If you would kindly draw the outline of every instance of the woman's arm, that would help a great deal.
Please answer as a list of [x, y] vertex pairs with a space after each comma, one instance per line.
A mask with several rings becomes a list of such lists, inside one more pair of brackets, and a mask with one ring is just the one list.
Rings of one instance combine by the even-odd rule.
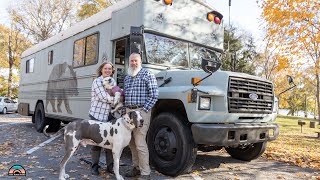
[[101, 81], [95, 80], [93, 83], [92, 89], [93, 87], [94, 91], [98, 97], [100, 101], [108, 103], [112, 103], [113, 101], [113, 100], [112, 96], [109, 95], [104, 88], [104, 87]]

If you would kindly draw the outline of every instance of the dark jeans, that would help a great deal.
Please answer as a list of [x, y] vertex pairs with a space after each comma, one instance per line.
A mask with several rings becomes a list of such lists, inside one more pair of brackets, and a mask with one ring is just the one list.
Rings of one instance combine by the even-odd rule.
[[[99, 164], [99, 162], [101, 151], [102, 148], [98, 146], [92, 146], [91, 151], [92, 165], [97, 164]], [[112, 151], [109, 149], [105, 149], [106, 151], [106, 155], [105, 153], [106, 159], [106, 164], [108, 165], [112, 163], [113, 163], [113, 158]], [[99, 121], [91, 115], [89, 115], [89, 116], [91, 120], [95, 120]]]

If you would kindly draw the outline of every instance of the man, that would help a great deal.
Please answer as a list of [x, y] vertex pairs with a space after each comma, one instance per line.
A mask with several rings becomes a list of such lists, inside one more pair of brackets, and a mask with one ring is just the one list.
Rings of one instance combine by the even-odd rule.
[[150, 172], [151, 172], [149, 164], [149, 153], [146, 141], [146, 137], [148, 129], [150, 124], [151, 110], [155, 104], [158, 98], [158, 88], [156, 79], [154, 75], [145, 69], [141, 67], [142, 62], [140, 54], [132, 53], [129, 58], [129, 65], [128, 74], [125, 78], [124, 82], [125, 100], [124, 107], [127, 111], [133, 109], [140, 109], [141, 114], [144, 121], [143, 127], [134, 129], [132, 138], [129, 145], [132, 155], [133, 168], [125, 175], [128, 177], [134, 177], [140, 175], [139, 180], [150, 179]]

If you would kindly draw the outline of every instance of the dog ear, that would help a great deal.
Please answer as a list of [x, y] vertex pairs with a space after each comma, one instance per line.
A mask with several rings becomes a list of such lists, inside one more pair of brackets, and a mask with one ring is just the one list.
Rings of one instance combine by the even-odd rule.
[[137, 115], [135, 111], [130, 111], [128, 114], [129, 118], [133, 120], [137, 120]]
[[132, 113], [134, 112], [130, 111], [128, 114], [129, 118], [132, 119]]

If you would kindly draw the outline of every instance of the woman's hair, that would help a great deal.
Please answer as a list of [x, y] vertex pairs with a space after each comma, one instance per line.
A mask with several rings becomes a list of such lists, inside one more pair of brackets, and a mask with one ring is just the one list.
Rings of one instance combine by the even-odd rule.
[[101, 72], [103, 68], [106, 64], [110, 64], [112, 67], [112, 74], [111, 75], [112, 77], [115, 71], [114, 65], [110, 62], [103, 62], [98, 68], [96, 74], [97, 72], [97, 77], [100, 77], [102, 74], [102, 72]]

